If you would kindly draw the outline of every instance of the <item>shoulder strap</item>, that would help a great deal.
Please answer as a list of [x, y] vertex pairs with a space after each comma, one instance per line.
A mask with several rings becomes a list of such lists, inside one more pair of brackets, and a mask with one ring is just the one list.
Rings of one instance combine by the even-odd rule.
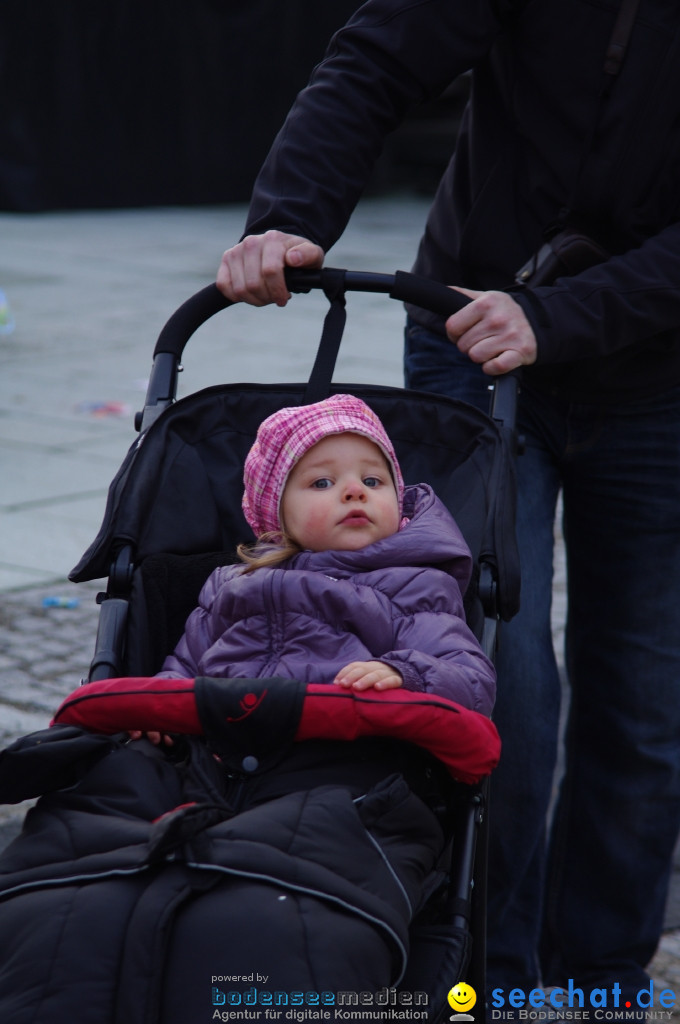
[[604, 68], [605, 73], [612, 79], [618, 75], [625, 56], [640, 0], [623, 0], [619, 12], [606, 53]]
[[550, 226], [546, 234], [550, 235], [564, 227], [571, 215], [578, 211], [578, 198], [581, 191], [584, 178], [587, 178], [589, 157], [594, 145], [601, 119], [603, 107], [610, 93], [623, 64], [640, 0], [622, 0], [612, 33], [606, 50], [603, 68], [604, 79], [597, 102], [594, 120], [585, 140], [578, 170], [564, 214], [559, 222]]

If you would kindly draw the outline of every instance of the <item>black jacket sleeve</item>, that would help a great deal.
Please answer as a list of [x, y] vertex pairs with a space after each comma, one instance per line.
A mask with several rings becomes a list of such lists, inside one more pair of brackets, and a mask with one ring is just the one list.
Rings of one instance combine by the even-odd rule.
[[521, 292], [514, 293], [533, 326], [539, 342], [539, 363], [550, 364], [603, 356], [658, 338], [661, 345], [666, 332], [678, 332], [680, 320], [680, 223], [674, 223], [639, 246], [573, 277], [559, 278], [554, 285], [536, 288], [534, 298]]
[[307, 237], [327, 251], [341, 235], [378, 158], [386, 135], [400, 123], [409, 108], [439, 94], [445, 87], [487, 52], [500, 28], [502, 10], [511, 6], [507, 1], [480, 0], [473, 5], [449, 0], [369, 0], [332, 40], [324, 60], [317, 67], [307, 88], [300, 93], [257, 179], [245, 233], [259, 233], [274, 228]]

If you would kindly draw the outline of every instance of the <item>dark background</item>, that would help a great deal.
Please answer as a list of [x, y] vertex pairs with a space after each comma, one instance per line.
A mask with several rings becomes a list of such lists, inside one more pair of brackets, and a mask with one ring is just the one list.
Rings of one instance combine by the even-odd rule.
[[[2, 0], [0, 7], [0, 209], [10, 211], [236, 202], [248, 200], [254, 177], [295, 96], [322, 55], [331, 36], [359, 6], [358, 0], [145, 0], [112, 0], [104, 5], [90, 0]], [[370, 188], [375, 193], [402, 187], [431, 192], [449, 154], [466, 87], [464, 79], [438, 101], [418, 111], [389, 140]]]

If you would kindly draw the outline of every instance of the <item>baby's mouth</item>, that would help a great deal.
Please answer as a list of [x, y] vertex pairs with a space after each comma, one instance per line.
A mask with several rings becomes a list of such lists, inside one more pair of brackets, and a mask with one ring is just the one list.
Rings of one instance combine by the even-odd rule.
[[357, 525], [369, 523], [370, 519], [364, 511], [360, 510], [351, 510], [341, 521], [342, 524], [357, 524]]

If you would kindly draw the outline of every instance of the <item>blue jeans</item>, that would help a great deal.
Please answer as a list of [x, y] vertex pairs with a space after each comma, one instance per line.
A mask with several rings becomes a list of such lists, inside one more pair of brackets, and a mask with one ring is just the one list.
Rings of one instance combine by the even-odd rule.
[[[618, 981], [624, 991], [635, 991], [648, 981], [645, 970], [660, 936], [674, 847], [680, 826], [680, 386], [652, 398], [613, 406], [573, 404], [522, 388], [517, 424], [527, 446], [519, 460], [517, 529], [522, 565], [521, 611], [510, 624], [502, 624], [498, 660], [498, 694], [494, 717], [503, 741], [501, 762], [491, 781], [488, 967], [490, 989], [566, 984], [570, 978], [583, 987], [604, 987]], [[407, 329], [405, 364], [407, 386], [450, 394], [488, 409], [487, 377], [444, 338], [411, 324]], [[561, 489], [563, 498], [563, 530], [567, 555], [568, 609], [565, 650], [570, 706], [565, 746], [566, 766], [557, 805], [548, 828], [547, 813], [554, 785], [562, 688], [553, 647], [550, 615], [556, 504]]]

